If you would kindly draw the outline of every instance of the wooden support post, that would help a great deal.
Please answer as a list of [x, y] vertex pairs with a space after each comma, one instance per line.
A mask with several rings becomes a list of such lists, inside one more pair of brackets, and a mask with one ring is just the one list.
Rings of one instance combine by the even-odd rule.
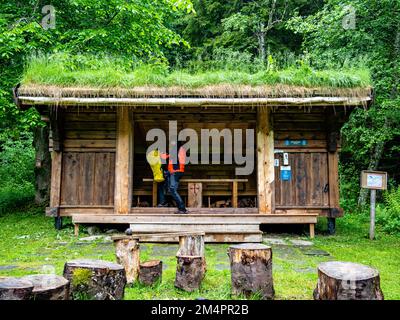
[[148, 261], [140, 264], [139, 281], [142, 284], [151, 286], [152, 285], [158, 282], [161, 283], [162, 279], [162, 261], [158, 260], [151, 260], [153, 261]]
[[127, 106], [122, 106], [117, 108], [117, 126], [116, 149], [115, 180], [114, 209], [115, 213], [120, 214], [127, 214], [130, 212], [132, 200], [133, 157], [133, 124], [131, 120], [131, 115]]
[[252, 294], [261, 294], [263, 299], [273, 299], [274, 295], [273, 279], [272, 274], [272, 251], [270, 247], [261, 244], [245, 243], [244, 244], [236, 245], [229, 247], [228, 254], [230, 259], [231, 271], [232, 295], [237, 296], [244, 295], [249, 298]]
[[158, 203], [157, 204], [158, 200], [158, 183], [153, 181], [152, 190], [152, 205], [153, 207], [157, 207]]
[[63, 152], [57, 152], [53, 151], [51, 154], [51, 162], [52, 160], [51, 169], [51, 178], [50, 201], [50, 208], [53, 213], [52, 213], [56, 218], [59, 214], [59, 208], [61, 200], [61, 186], [62, 164]]
[[201, 208], [202, 206], [202, 183], [188, 183], [188, 207], [195, 208]]
[[63, 113], [61, 108], [50, 108], [50, 126], [51, 138], [53, 141], [53, 145], [51, 155], [51, 171], [50, 194], [50, 206], [49, 210], [50, 216], [56, 217], [55, 226], [58, 230], [61, 229], [62, 219], [61, 220], [59, 209], [61, 201], [61, 183], [62, 179], [63, 145]]
[[259, 107], [257, 115], [257, 174], [258, 202], [259, 213], [264, 214], [271, 214], [274, 210], [275, 203], [274, 194], [274, 139], [270, 108], [266, 107]]
[[328, 188], [329, 196], [328, 194], [329, 200], [329, 207], [330, 207], [327, 218], [328, 218], [328, 229], [331, 235], [334, 233], [334, 228], [331, 227], [336, 223], [333, 220], [343, 215], [343, 211], [340, 207], [339, 200], [339, 187], [338, 174], [339, 176], [338, 169], [338, 152], [336, 151], [332, 153], [328, 153], [328, 180], [329, 190]]
[[138, 278], [139, 274], [140, 258], [140, 250], [139, 239], [131, 236], [121, 235], [123, 236], [117, 236], [111, 237], [115, 245], [117, 263], [121, 264], [125, 269], [127, 281], [128, 284], [132, 284], [136, 282]]
[[70, 283], [70, 297], [73, 299], [84, 297], [90, 300], [120, 300], [123, 298], [126, 281], [125, 271], [123, 266], [108, 261], [84, 259], [79, 259], [66, 262], [64, 268], [64, 276]]
[[329, 190], [329, 205], [331, 209], [335, 209], [339, 210], [339, 192], [338, 171], [338, 154], [339, 153], [336, 152], [332, 153], [328, 153], [328, 168]]
[[370, 192], [370, 229], [369, 234], [370, 240], [373, 240], [375, 237], [375, 215], [376, 197], [376, 191], [375, 189], [371, 189]]
[[380, 278], [379, 273], [377, 270], [364, 265], [348, 262], [330, 261], [322, 263], [318, 266], [318, 283], [313, 295], [315, 300], [383, 300], [384, 297], [380, 287]]
[[57, 152], [61, 152], [63, 149], [63, 113], [62, 108], [52, 107], [51, 106], [49, 113], [50, 126], [51, 134], [51, 138], [53, 142], [53, 151]]
[[238, 206], [238, 183], [237, 181], [233, 181], [232, 184], [232, 206], [233, 208], [237, 208]]
[[329, 204], [330, 210], [328, 214], [328, 218], [335, 218], [339, 217], [343, 215], [343, 211], [340, 207], [339, 200], [339, 170], [338, 165], [339, 159], [338, 150], [340, 134], [339, 132], [340, 130], [339, 120], [338, 116], [334, 114], [333, 110], [328, 110], [326, 116], [327, 137], [328, 157], [328, 170], [329, 200]]
[[310, 237], [312, 240], [315, 236], [315, 224], [311, 223], [310, 225], [309, 223], [309, 231]]
[[175, 287], [176, 287], [189, 292], [199, 289], [200, 286], [205, 274], [206, 268], [206, 263], [204, 253], [204, 234], [193, 234], [191, 235], [187, 235], [179, 236], [179, 249], [177, 253], [177, 266], [175, 282]]

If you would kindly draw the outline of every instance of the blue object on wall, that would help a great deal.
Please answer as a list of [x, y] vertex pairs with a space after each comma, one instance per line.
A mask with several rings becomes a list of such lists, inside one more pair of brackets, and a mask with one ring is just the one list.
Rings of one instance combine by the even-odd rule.
[[307, 140], [304, 139], [300, 140], [287, 140], [289, 139], [285, 140], [285, 146], [306, 146], [307, 144]]
[[290, 181], [291, 179], [291, 167], [289, 166], [282, 166], [281, 169], [280, 173], [280, 177], [282, 181]]

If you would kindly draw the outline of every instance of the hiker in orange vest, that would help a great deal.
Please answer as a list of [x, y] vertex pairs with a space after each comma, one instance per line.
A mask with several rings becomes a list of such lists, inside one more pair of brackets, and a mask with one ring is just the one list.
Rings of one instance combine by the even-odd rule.
[[178, 192], [179, 182], [184, 173], [186, 157], [186, 150], [181, 146], [179, 142], [175, 141], [171, 141], [172, 151], [171, 149], [170, 154], [165, 153], [161, 153], [161, 159], [165, 160], [166, 163], [162, 165], [165, 181], [158, 184], [158, 195], [159, 203], [158, 207], [166, 207], [169, 205], [166, 201], [166, 191], [168, 190], [175, 201], [177, 205], [178, 211], [174, 212], [177, 214], [187, 214], [188, 212], [185, 206], [185, 204]]

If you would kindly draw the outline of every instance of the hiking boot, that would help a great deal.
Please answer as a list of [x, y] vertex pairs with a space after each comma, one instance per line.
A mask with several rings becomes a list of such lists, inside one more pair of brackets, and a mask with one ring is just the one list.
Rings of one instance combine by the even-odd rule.
[[168, 207], [168, 203], [164, 203], [166, 204], [158, 204], [157, 207]]
[[188, 214], [188, 210], [186, 209], [182, 210], [180, 209], [174, 212], [176, 214]]

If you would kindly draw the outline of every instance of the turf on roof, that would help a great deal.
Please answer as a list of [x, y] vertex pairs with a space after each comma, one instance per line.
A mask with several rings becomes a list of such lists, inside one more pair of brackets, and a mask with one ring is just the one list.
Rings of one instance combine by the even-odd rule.
[[263, 70], [253, 73], [236, 70], [218, 70], [193, 73], [187, 70], [169, 70], [159, 65], [142, 65], [133, 69], [128, 69], [118, 65], [118, 61], [83, 65], [75, 64], [71, 66], [67, 60], [50, 57], [32, 59], [28, 65], [22, 79], [20, 93], [25, 95], [62, 96], [72, 97], [87, 96], [91, 97], [102, 96], [127, 97], [174, 96], [217, 97], [270, 97], [291, 96], [301, 97], [308, 96], [366, 96], [370, 91], [370, 73], [365, 69], [329, 70], [313, 70], [309, 67], [293, 68], [282, 70]]

